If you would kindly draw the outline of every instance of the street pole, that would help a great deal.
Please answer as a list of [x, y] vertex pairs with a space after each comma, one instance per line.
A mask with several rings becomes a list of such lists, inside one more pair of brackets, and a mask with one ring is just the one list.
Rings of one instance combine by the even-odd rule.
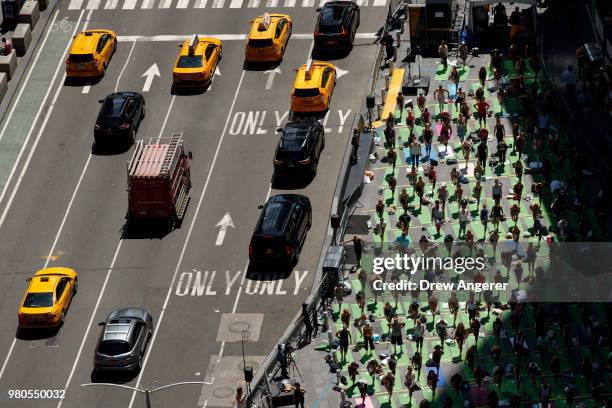
[[82, 387], [96, 386], [103, 387], [111, 387], [127, 389], [140, 393], [145, 395], [146, 408], [151, 408], [150, 395], [152, 393], [163, 389], [170, 388], [178, 386], [198, 384], [201, 385], [212, 385], [212, 381], [210, 382], [196, 381], [187, 381], [183, 382], [174, 383], [158, 387], [152, 389], [144, 388], [146, 389], [138, 388], [121, 384], [107, 383], [88, 383], [79, 385]]

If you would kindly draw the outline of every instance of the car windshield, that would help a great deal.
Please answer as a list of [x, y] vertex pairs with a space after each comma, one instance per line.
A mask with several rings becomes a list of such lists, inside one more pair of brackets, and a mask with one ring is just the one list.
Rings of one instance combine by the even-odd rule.
[[318, 96], [319, 94], [319, 89], [317, 88], [296, 88], [294, 92], [294, 96], [299, 97], [311, 97]]
[[305, 145], [308, 134], [307, 129], [288, 127], [285, 130], [279, 144], [279, 148], [277, 154], [277, 159], [287, 159], [299, 157], [298, 153], [301, 152]]
[[202, 67], [203, 65], [203, 58], [202, 54], [197, 56], [180, 56], [177, 65], [178, 68], [195, 68]]
[[328, 7], [324, 7], [321, 14], [319, 25], [319, 32], [326, 33], [338, 33], [342, 31], [342, 25], [344, 14], [346, 9], [344, 7], [334, 6], [330, 6]]
[[53, 306], [53, 292], [43, 292], [41, 293], [28, 293], [25, 299], [24, 303], [24, 307], [36, 308], [39, 307], [49, 307]]
[[100, 345], [98, 349], [99, 353], [107, 355], [112, 356], [128, 353], [130, 351], [130, 347], [128, 343], [124, 341], [103, 341]]
[[69, 61], [73, 63], [80, 63], [89, 62], [93, 61], [93, 55], [91, 54], [70, 54], [68, 58]]
[[125, 98], [116, 97], [114, 98], [108, 98], [106, 99], [102, 108], [102, 116], [108, 116], [117, 117], [121, 115], [125, 101]]

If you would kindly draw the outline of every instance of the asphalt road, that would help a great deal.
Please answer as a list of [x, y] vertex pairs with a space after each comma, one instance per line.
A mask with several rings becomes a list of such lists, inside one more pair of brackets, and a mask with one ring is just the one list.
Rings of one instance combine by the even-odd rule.
[[[341, 73], [326, 120], [326, 145], [315, 180], [292, 191], [308, 195], [313, 203], [313, 224], [297, 267], [285, 274], [248, 270], [248, 243], [262, 205], [270, 195], [286, 191], [291, 185], [272, 183], [272, 157], [277, 138], [275, 128], [287, 120], [294, 69], [309, 58], [315, 14], [314, 7], [277, 8], [294, 18], [294, 35], [269, 89], [265, 89], [270, 73], [243, 70], [244, 35], [248, 20], [270, 9], [265, 7], [230, 8], [226, 3], [224, 8], [159, 8], [124, 10], [125, 2], [107, 2], [85, 10], [89, 2], [62, 4], [57, 17], [64, 29], [111, 28], [120, 34], [119, 47], [103, 80], [88, 87], [63, 84], [63, 57], [57, 59], [58, 75], [54, 77], [39, 115], [34, 116], [40, 106], [33, 106], [31, 121], [22, 125], [25, 133], [34, 122], [33, 131], [0, 204], [7, 216], [0, 221], [0, 328], [0, 407], [127, 407], [144, 405], [143, 397], [124, 389], [78, 387], [84, 383], [107, 380], [92, 376], [93, 353], [99, 332], [98, 324], [112, 310], [129, 305], [151, 310], [156, 328], [140, 376], [123, 379], [128, 386], [154, 387], [178, 381], [205, 381], [213, 384], [171, 388], [152, 395], [154, 406], [232, 406], [233, 394], [241, 376], [241, 330], [250, 332], [245, 351], [248, 361], [257, 366], [269, 352], [309, 292], [327, 228], [332, 196], [353, 117], [362, 102], [375, 51], [371, 38], [360, 38], [351, 54], [335, 62]], [[155, 63], [161, 72], [145, 95], [148, 111], [137, 137], [169, 136], [173, 132], [183, 132], [187, 149], [192, 151], [192, 197], [182, 227], [166, 235], [150, 232], [126, 236], [123, 229], [127, 205], [125, 164], [133, 151], [106, 155], [91, 155], [93, 126], [99, 107], [98, 100], [117, 89], [143, 91], [144, 72]], [[16, 339], [16, 310], [26, 287], [25, 278], [45, 266], [70, 266], [79, 272], [79, 291], [68, 312], [65, 326], [58, 332]], [[195, 33], [225, 36], [220, 72], [207, 92], [197, 95], [171, 95], [171, 71], [180, 38]], [[360, 34], [375, 33], [384, 19], [386, 7], [363, 6]], [[65, 390], [65, 399], [9, 399], [8, 390]], [[229, 228], [222, 245], [216, 245], [219, 220], [228, 212], [236, 228]]]

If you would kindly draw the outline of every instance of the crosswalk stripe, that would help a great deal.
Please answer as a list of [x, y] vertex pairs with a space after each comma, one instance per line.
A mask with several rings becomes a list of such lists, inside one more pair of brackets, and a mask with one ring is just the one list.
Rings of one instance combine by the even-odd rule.
[[296, 1], [297, 0], [285, 0], [284, 5], [284, 7], [295, 7]]
[[386, 0], [373, 0], [373, 4], [371, 5], [376, 6], [385, 6]]
[[302, 0], [302, 7], [313, 7], [314, 5], [315, 0]]
[[138, 0], [125, 0], [125, 1], [122, 8], [125, 9], [135, 9], [137, 1]]
[[326, 3], [332, 0], [321, 0], [320, 3], [319, 7], [320, 6], [321, 7]]
[[205, 8], [207, 3], [207, 0], [196, 0], [194, 6], [194, 8]]
[[278, 5], [278, 0], [267, 0], [266, 5], [266, 7], [277, 7]]
[[173, 0], [160, 0], [160, 4], [159, 2], [158, 7], [160, 9], [165, 9], [170, 8], [172, 1]]
[[80, 10], [83, 2], [83, 0], [71, 0], [68, 7], [69, 10]]
[[226, 0], [213, 0], [212, 7], [213, 8], [223, 8], [225, 1]]
[[104, 9], [115, 9], [117, 6], [118, 0], [107, 0], [104, 6]]
[[248, 7], [250, 8], [254, 8], [259, 7], [260, 1], [261, 0], [249, 0]]
[[101, 0], [89, 0], [87, 4], [86, 9], [90, 10], [92, 9], [94, 10], [98, 8]]
[[141, 9], [150, 9], [154, 7], [155, 0], [143, 0], [142, 4], [141, 5]]
[[367, 6], [369, 0], [356, 0], [357, 5], [362, 6]]
[[190, 0], [178, 0], [178, 2], [176, 6], [177, 9], [185, 9], [188, 7], [189, 3]]
[[243, 0], [231, 0], [230, 6], [228, 7], [233, 8], [241, 8], [242, 6]]

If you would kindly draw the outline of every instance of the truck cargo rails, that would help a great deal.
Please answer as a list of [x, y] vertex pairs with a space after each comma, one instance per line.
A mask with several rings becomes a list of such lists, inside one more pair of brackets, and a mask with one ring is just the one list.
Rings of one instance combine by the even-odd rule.
[[171, 227], [182, 221], [190, 196], [191, 183], [190, 178], [190, 161], [192, 157], [191, 152], [187, 153], [184, 150], [182, 133], [175, 133], [171, 137], [163, 138], [142, 139], [137, 141], [134, 153], [131, 159], [127, 164], [128, 192], [128, 220], [162, 220], [167, 219]]

